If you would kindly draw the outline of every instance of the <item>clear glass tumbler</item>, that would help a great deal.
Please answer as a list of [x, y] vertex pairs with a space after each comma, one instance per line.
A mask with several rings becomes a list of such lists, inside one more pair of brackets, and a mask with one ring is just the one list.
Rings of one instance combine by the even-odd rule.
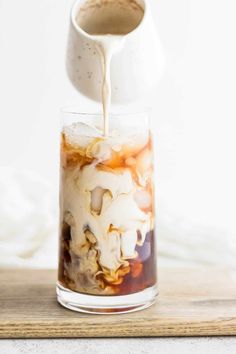
[[154, 303], [157, 295], [157, 276], [155, 230], [154, 189], [153, 148], [148, 113], [126, 114], [116, 114], [110, 116], [110, 132], [108, 138], [102, 135], [103, 119], [101, 115], [95, 114], [78, 113], [74, 110], [66, 110], [62, 112], [63, 120], [61, 139], [60, 218], [59, 265], [57, 295], [59, 303], [72, 310], [89, 313], [120, 313], [134, 311], [145, 308]]

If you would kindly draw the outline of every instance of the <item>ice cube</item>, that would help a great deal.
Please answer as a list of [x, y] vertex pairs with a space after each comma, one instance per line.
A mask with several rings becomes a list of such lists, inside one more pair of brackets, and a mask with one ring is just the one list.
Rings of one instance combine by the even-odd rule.
[[135, 195], [134, 193], [134, 198], [136, 202], [140, 209], [147, 209], [151, 207], [152, 201], [151, 195], [146, 191], [144, 190], [138, 190], [140, 191], [136, 191]]
[[64, 127], [63, 132], [69, 144], [82, 147], [86, 147], [94, 138], [101, 137], [101, 132], [97, 129], [96, 128], [84, 123], [78, 122]]
[[102, 207], [104, 192], [105, 194], [106, 190], [98, 186], [92, 191], [91, 192], [91, 206], [90, 206], [92, 211], [98, 215], [100, 215]]

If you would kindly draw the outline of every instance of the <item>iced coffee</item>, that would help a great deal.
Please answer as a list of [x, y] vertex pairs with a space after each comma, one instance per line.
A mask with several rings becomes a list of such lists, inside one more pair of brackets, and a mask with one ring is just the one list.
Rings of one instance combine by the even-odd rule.
[[156, 285], [156, 263], [154, 225], [153, 152], [152, 137], [148, 127], [128, 125], [125, 118], [112, 119], [109, 136], [104, 137], [100, 128], [86, 122], [73, 122], [63, 126], [61, 137], [60, 228], [59, 281], [61, 288], [82, 294], [109, 296], [129, 295], [141, 292]]

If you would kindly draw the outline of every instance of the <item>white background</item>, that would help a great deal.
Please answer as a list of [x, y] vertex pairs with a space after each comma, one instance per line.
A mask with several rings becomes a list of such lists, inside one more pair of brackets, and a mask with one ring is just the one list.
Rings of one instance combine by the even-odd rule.
[[[149, 0], [165, 53], [166, 61], [166, 70], [158, 87], [149, 100], [153, 110], [154, 132], [157, 143], [157, 178], [158, 206], [160, 223], [165, 214], [170, 216], [172, 231], [186, 225], [195, 225], [201, 229], [207, 230], [204, 235], [211, 237], [217, 232], [223, 240], [229, 234], [235, 235], [235, 226], [236, 174], [235, 161], [236, 141], [235, 137], [236, 97], [236, 4], [235, 0]], [[22, 170], [26, 168], [35, 172], [51, 184], [52, 190], [57, 189], [58, 173], [58, 142], [59, 108], [69, 103], [75, 103], [82, 107], [89, 103], [73, 90], [66, 76], [64, 61], [70, 8], [74, 0], [0, 0], [0, 166], [13, 165]], [[189, 230], [189, 237], [196, 237], [196, 227], [192, 236]], [[176, 220], [176, 226], [172, 223]]]

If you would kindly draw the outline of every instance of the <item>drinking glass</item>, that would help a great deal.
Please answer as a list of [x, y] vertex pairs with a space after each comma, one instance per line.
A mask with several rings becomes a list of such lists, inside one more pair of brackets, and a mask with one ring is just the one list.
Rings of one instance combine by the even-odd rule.
[[67, 109], [62, 111], [60, 188], [60, 223], [59, 264], [57, 290], [57, 297], [60, 304], [72, 310], [89, 313], [119, 313], [135, 311], [145, 308], [154, 303], [157, 296], [157, 279], [155, 225], [154, 188], [153, 144], [148, 112], [123, 114], [110, 114], [110, 120], [109, 137], [104, 137], [102, 132], [103, 122], [102, 115], [98, 114], [79, 113], [74, 109]]

